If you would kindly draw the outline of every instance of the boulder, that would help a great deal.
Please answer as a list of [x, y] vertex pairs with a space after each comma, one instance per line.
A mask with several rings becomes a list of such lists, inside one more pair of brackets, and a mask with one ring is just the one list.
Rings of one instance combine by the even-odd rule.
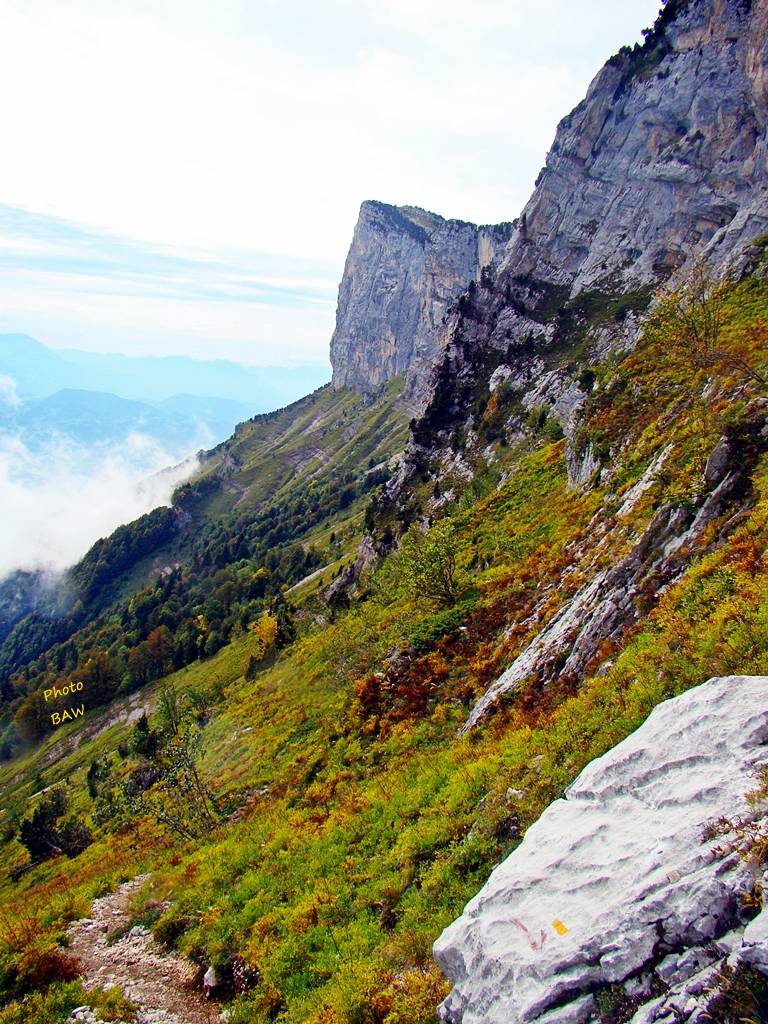
[[210, 964], [203, 977], [202, 982], [205, 993], [209, 995], [219, 986], [220, 982], [217, 972], [214, 967]]
[[658, 706], [643, 725], [613, 749], [588, 765], [560, 799], [553, 803], [527, 833], [521, 845], [493, 872], [485, 886], [434, 944], [435, 957], [455, 987], [439, 1011], [444, 1024], [510, 1024], [535, 1020], [580, 1022], [598, 1018], [601, 999], [621, 1000], [636, 1013], [637, 1024], [673, 1014], [680, 1020], [693, 1019], [703, 1011], [713, 979], [724, 964], [748, 963], [768, 972], [768, 920], [763, 913], [748, 925], [741, 895], [754, 887], [754, 873], [722, 837], [704, 839], [707, 826], [724, 817], [733, 820], [754, 813], [744, 796], [755, 788], [758, 769], [768, 762], [768, 677], [718, 677]]

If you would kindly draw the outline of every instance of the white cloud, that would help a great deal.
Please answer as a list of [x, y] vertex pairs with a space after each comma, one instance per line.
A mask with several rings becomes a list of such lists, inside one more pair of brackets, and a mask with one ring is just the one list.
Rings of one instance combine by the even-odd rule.
[[197, 468], [194, 459], [158, 475], [171, 459], [152, 439], [132, 434], [120, 449], [106, 450], [96, 454], [64, 440], [47, 445], [43, 450], [31, 452], [19, 439], [7, 436], [0, 438], [0, 506], [3, 511], [3, 529], [0, 535], [0, 579], [15, 569], [44, 569], [58, 571], [76, 562], [97, 538], [108, 535], [117, 527], [170, 500], [173, 489]]
[[204, 357], [219, 356], [260, 365], [321, 364], [326, 361], [335, 308], [336, 284], [326, 262], [243, 252], [216, 253], [184, 247], [142, 243], [63, 220], [28, 213], [0, 204], [0, 332], [30, 334], [49, 346], [127, 352], [134, 355], [177, 354]]
[[335, 304], [318, 302], [316, 310], [296, 312], [289, 308], [238, 302], [196, 301], [148, 296], [135, 296], [63, 289], [49, 278], [34, 278], [38, 286], [49, 284], [44, 307], [35, 307], [33, 289], [16, 290], [6, 282], [0, 282], [0, 332], [15, 332], [21, 324], [24, 331], [48, 344], [96, 351], [106, 348], [136, 355], [178, 354], [198, 358], [224, 358], [261, 365], [321, 364], [325, 359], [333, 323]]
[[21, 403], [17, 393], [15, 381], [9, 376], [4, 374], [0, 374], [0, 406], [5, 406], [11, 409], [15, 409], [19, 408]]
[[[362, 199], [419, 205], [442, 214], [486, 223], [514, 219], [526, 201], [560, 118], [581, 99], [593, 74], [621, 44], [633, 41], [656, 14], [658, 0], [474, 0], [238, 0], [140, 0], [127, 4], [111, 0], [3, 0], [3, 30], [0, 34], [0, 91], [14, 100], [0, 106], [0, 131], [6, 157], [0, 164], [0, 202], [186, 251], [191, 245], [248, 265], [258, 254], [263, 277], [284, 278], [287, 257], [326, 261], [322, 277], [337, 284]], [[241, 306], [238, 281], [220, 282], [220, 295], [206, 303], [158, 296], [156, 289], [130, 299], [126, 289], [68, 280], [11, 281], [4, 273], [2, 330], [41, 331], [47, 344], [247, 358], [255, 362], [318, 360], [326, 354], [333, 323], [333, 301], [323, 297], [295, 309]], [[65, 254], [71, 238], [48, 239], [41, 224], [38, 235], [9, 250], [0, 238], [3, 267], [24, 256]], [[318, 273], [287, 268], [296, 285]]]

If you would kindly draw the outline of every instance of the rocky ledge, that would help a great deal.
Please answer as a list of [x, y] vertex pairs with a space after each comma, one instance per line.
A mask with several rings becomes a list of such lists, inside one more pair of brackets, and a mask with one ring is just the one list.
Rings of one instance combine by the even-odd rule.
[[613, 749], [587, 766], [561, 799], [552, 804], [435, 945], [435, 957], [455, 987], [439, 1010], [443, 1024], [509, 1024], [536, 1020], [577, 1024], [604, 1018], [606, 1002], [624, 1011], [616, 1018], [637, 1023], [703, 1021], [726, 970], [748, 966], [768, 975], [768, 909], [759, 912], [749, 897], [761, 884], [762, 869], [745, 859], [729, 823], [763, 830], [766, 812], [747, 801], [768, 758], [768, 677], [718, 677], [658, 706], [640, 728]]

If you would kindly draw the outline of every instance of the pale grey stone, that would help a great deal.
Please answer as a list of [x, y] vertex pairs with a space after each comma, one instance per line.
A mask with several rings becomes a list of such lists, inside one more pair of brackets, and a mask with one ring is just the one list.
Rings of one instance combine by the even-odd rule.
[[676, 17], [666, 29], [668, 51], [651, 75], [633, 75], [631, 55], [606, 64], [593, 81], [584, 100], [561, 123], [535, 191], [510, 242], [503, 266], [509, 273], [529, 272], [566, 285], [576, 292], [598, 285], [611, 275], [627, 282], [655, 280], [660, 269], [671, 269], [697, 248], [708, 246], [715, 256], [730, 255], [768, 227], [768, 196], [766, 190], [765, 92], [763, 88], [767, 59], [763, 45], [765, 29], [760, 6], [700, 0]]
[[624, 990], [629, 998], [639, 1000], [647, 1000], [651, 993], [652, 989], [652, 974], [648, 972], [637, 977], [631, 978], [624, 984]]
[[638, 481], [626, 491], [622, 498], [622, 503], [617, 512], [618, 517], [628, 516], [634, 509], [639, 500], [653, 484], [657, 474], [673, 449], [673, 444], [670, 442], [655, 455]]
[[737, 954], [739, 963], [755, 967], [763, 973], [768, 975], [768, 908], [764, 908], [747, 926], [743, 935], [743, 946]]
[[723, 436], [718, 441], [708, 458], [704, 471], [705, 482], [710, 486], [714, 486], [724, 478], [728, 470], [733, 453], [733, 444], [727, 437]]
[[409, 373], [412, 379], [426, 377], [441, 348], [440, 327], [450, 304], [480, 275], [481, 270], [491, 264], [510, 237], [511, 225], [480, 227], [463, 221], [449, 220], [415, 207], [396, 207], [368, 200], [362, 204], [339, 290], [336, 326], [330, 345], [334, 385], [370, 393], [397, 375]]
[[601, 467], [601, 463], [590, 442], [578, 453], [570, 440], [566, 446], [566, 451], [565, 455], [569, 486], [576, 489], [583, 489], [593, 480]]
[[488, 383], [489, 391], [492, 393], [503, 383], [507, 381], [513, 376], [514, 372], [512, 368], [504, 364], [502, 364], [495, 369], [491, 375]]
[[[718, 677], [658, 706], [640, 728], [612, 750], [589, 764], [565, 793], [529, 829], [521, 845], [492, 874], [484, 887], [434, 945], [435, 956], [454, 986], [441, 1011], [441, 1020], [464, 1024], [513, 1024], [540, 1019], [552, 1009], [563, 1013], [602, 986], [616, 984], [653, 971], [673, 986], [648, 1015], [638, 1011], [637, 1023], [679, 1015], [683, 1020], [699, 1012], [705, 989], [723, 963], [720, 950], [705, 945], [720, 936], [729, 937], [741, 914], [740, 896], [752, 874], [738, 857], [719, 858], [712, 852], [720, 840], [702, 841], [702, 834], [708, 822], [747, 811], [746, 793], [754, 787], [754, 771], [768, 759], [768, 677]], [[750, 961], [759, 966], [768, 947], [768, 926], [760, 916], [744, 932], [744, 950], [755, 949]], [[669, 948], [682, 948], [682, 952], [668, 955]]]

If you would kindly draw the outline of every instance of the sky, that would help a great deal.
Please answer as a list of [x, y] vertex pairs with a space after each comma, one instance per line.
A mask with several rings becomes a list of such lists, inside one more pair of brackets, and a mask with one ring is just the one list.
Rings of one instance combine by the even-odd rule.
[[527, 199], [560, 119], [580, 100], [601, 64], [623, 44], [635, 42], [657, 14], [658, 0], [360, 0], [44, 0], [0, 0], [0, 88], [5, 101], [0, 108], [0, 332], [26, 332], [50, 346], [143, 354], [178, 354], [280, 365], [325, 363], [334, 320], [336, 292], [360, 203], [366, 199], [413, 205], [484, 224], [515, 218]]

